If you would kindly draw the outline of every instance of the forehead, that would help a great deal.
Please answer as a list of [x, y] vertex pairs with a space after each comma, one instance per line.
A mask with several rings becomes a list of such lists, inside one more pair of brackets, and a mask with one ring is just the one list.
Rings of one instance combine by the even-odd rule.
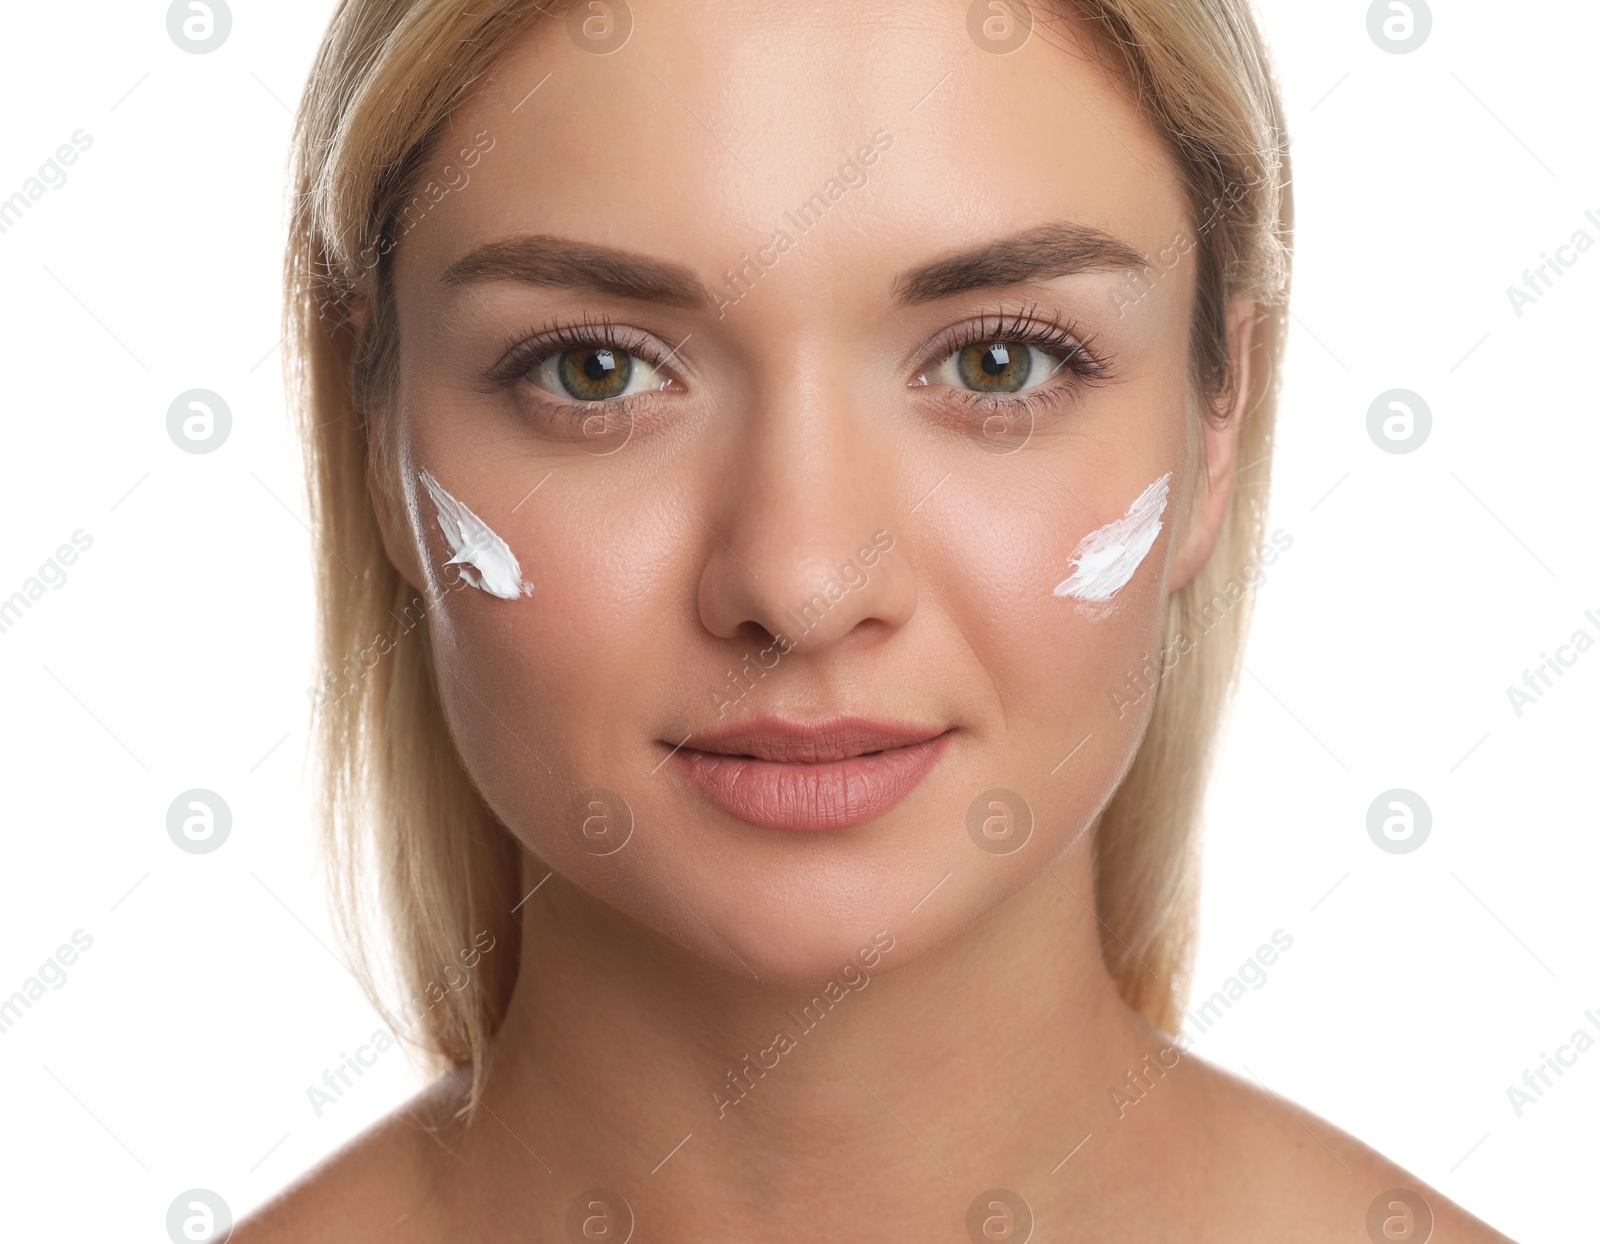
[[515, 41], [449, 122], [435, 165], [474, 145], [483, 150], [465, 186], [430, 209], [444, 227], [417, 230], [400, 248], [401, 266], [438, 273], [474, 245], [535, 232], [673, 258], [692, 267], [709, 288], [780, 229], [794, 236], [826, 214], [813, 235], [828, 255], [863, 281], [945, 250], [1065, 219], [1097, 227], [1148, 255], [1169, 241], [1183, 217], [1182, 188], [1165, 146], [1122, 88], [1088, 51], [1075, 18], [1039, 16], [1022, 48], [1002, 56], [971, 32], [965, 0], [925, 0], [864, 6], [852, 0], [741, 3], [631, 0], [629, 37], [620, 50], [597, 56], [573, 26], [584, 14], [545, 17]]

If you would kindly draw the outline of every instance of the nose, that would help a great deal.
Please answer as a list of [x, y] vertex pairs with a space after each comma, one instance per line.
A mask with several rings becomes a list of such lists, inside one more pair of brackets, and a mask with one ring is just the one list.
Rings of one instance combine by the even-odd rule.
[[727, 484], [715, 489], [715, 514], [707, 520], [714, 533], [700, 579], [698, 605], [703, 625], [715, 636], [732, 639], [752, 624], [770, 637], [788, 637], [789, 650], [817, 655], [844, 642], [871, 644], [905, 624], [915, 611], [916, 589], [909, 558], [908, 510], [896, 471], [897, 457], [887, 420], [872, 420], [859, 393], [833, 375], [798, 367], [766, 381], [737, 425], [717, 466]]

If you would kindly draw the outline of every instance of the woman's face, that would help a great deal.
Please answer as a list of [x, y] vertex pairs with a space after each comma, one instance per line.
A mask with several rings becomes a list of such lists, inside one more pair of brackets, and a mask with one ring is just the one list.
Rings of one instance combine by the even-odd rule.
[[[1226, 469], [1231, 436], [1204, 431], [1187, 392], [1192, 263], [1156, 260], [1189, 232], [1179, 179], [1155, 133], [1058, 23], [1004, 56], [969, 31], [968, 5], [952, 0], [876, 6], [870, 20], [853, 4], [711, 6], [635, 0], [630, 41], [602, 56], [579, 27], [555, 18], [524, 35], [453, 121], [398, 232], [394, 269], [401, 347], [394, 424], [405, 496], [382, 508], [390, 557], [431, 600], [441, 694], [465, 765], [497, 815], [538, 858], [605, 903], [727, 969], [774, 982], [817, 980], [886, 931], [898, 964], [934, 946], [1041, 875], [1104, 806], [1132, 757], [1150, 708], [1131, 682], [1161, 648], [1164, 601], [1208, 556], [1232, 472], [1196, 493], [1203, 453]], [[778, 718], [801, 731], [752, 739], [714, 733]], [[807, 742], [805, 726], [844, 716], [868, 721]]]

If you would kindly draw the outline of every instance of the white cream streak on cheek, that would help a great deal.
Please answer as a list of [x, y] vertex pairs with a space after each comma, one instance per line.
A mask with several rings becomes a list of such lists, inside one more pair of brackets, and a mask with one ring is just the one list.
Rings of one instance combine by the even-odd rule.
[[427, 470], [421, 470], [418, 476], [438, 510], [437, 522], [453, 555], [443, 565], [461, 565], [461, 575], [472, 585], [503, 599], [513, 599], [533, 593], [533, 585], [522, 581], [519, 563], [507, 544], [474, 513], [448, 493]]
[[1090, 533], [1080, 541], [1072, 557], [1073, 573], [1053, 589], [1053, 595], [1091, 601], [1106, 601], [1128, 583], [1154, 543], [1162, 528], [1161, 517], [1167, 505], [1170, 471], [1150, 484], [1132, 504], [1124, 516]]

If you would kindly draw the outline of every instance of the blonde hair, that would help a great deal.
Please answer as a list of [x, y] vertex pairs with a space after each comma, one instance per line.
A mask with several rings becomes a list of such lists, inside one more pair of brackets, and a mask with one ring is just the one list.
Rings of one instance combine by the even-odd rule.
[[[320, 48], [298, 112], [292, 157], [293, 212], [285, 269], [286, 380], [307, 450], [307, 479], [318, 553], [319, 661], [325, 671], [341, 670], [378, 645], [382, 658], [341, 685], [326, 676], [315, 728], [334, 907], [359, 980], [381, 1007], [369, 932], [382, 919], [419, 1032], [410, 1035], [438, 1070], [470, 1062], [475, 1084], [517, 979], [521, 848], [480, 798], [455, 749], [437, 691], [425, 609], [386, 555], [369, 486], [369, 470], [400, 496], [386, 420], [367, 417], [381, 407], [394, 371], [396, 339], [389, 256], [398, 235], [425, 215], [432, 195], [421, 181], [446, 120], [514, 38], [550, 9], [529, 0], [342, 0]], [[1245, 0], [1075, 0], [1103, 62], [1120, 76], [1166, 143], [1185, 181], [1197, 274], [1192, 355], [1193, 388], [1215, 412], [1235, 397], [1224, 315], [1229, 299], [1247, 297], [1260, 305], [1241, 410], [1237, 486], [1212, 558], [1168, 604], [1168, 634], [1228, 595], [1203, 637], [1155, 686], [1152, 718], [1125, 778], [1095, 825], [1095, 890], [1104, 959], [1123, 999], [1155, 1025], [1176, 1034], [1186, 989], [1197, 904], [1197, 831], [1212, 752], [1236, 680], [1251, 601], [1225, 592], [1262, 540], [1287, 286], [1291, 208], [1286, 143], [1262, 41]], [[436, 978], [487, 933], [495, 941], [460, 988], [440, 989]]]

